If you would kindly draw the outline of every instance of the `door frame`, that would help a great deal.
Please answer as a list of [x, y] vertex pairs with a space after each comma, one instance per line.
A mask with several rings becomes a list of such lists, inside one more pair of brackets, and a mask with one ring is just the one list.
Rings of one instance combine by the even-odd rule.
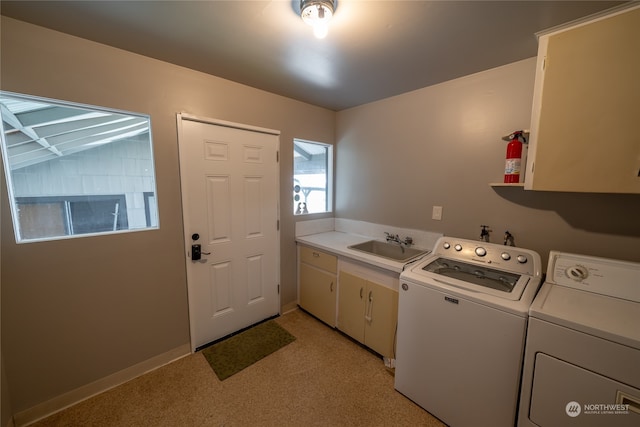
[[[282, 131], [267, 128], [233, 122], [200, 116], [183, 112], [176, 115], [177, 123], [178, 163], [180, 179], [180, 188], [182, 223], [182, 228], [185, 262], [185, 272], [188, 297], [190, 336], [190, 342], [191, 352], [195, 354], [196, 348], [194, 345], [193, 338], [194, 322], [191, 310], [191, 299], [189, 295], [189, 276], [188, 271], [190, 259], [189, 253], [192, 242], [185, 229], [185, 193], [183, 189], [182, 171], [182, 167], [180, 159], [180, 145], [183, 135], [182, 122], [185, 120], [249, 131], [280, 136]], [[278, 156], [276, 171], [276, 218], [278, 225], [276, 233], [276, 278], [278, 285], [278, 314], [281, 314], [282, 306], [280, 298], [281, 276], [281, 238], [280, 225], [281, 221], [280, 216], [280, 163], [279, 159], [280, 141], [278, 138], [277, 156]]]

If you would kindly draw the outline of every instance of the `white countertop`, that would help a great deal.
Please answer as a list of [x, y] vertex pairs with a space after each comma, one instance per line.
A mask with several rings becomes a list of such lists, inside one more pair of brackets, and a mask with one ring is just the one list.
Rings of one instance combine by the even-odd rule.
[[[295, 237], [298, 243], [318, 248], [336, 255], [345, 257], [372, 265], [387, 270], [399, 273], [403, 272], [404, 263], [359, 251], [347, 248], [349, 246], [372, 240], [377, 240], [370, 237], [336, 231], [328, 231], [319, 233]], [[413, 245], [412, 248], [427, 250], [429, 252], [417, 258], [421, 258], [431, 252], [431, 248], [421, 248]]]

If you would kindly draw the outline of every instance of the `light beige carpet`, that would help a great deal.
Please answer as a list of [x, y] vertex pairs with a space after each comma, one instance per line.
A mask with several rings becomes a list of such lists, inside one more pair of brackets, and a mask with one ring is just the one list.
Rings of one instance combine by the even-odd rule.
[[35, 424], [37, 426], [155, 426], [198, 427], [207, 426], [445, 426], [441, 422], [393, 389], [393, 378], [380, 359], [341, 334], [297, 309], [274, 320], [295, 336], [296, 340], [224, 381], [219, 380], [201, 353], [193, 354], [51, 416]]

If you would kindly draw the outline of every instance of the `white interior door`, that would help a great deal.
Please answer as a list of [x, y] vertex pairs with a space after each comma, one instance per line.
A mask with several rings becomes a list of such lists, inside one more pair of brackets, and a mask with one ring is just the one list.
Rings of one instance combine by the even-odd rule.
[[[178, 116], [182, 198], [184, 223], [192, 350], [196, 349], [210, 342], [279, 313], [279, 211], [278, 168], [279, 132], [218, 121], [207, 121], [182, 114]], [[193, 250], [193, 244], [201, 244], [201, 259], [197, 260]]]

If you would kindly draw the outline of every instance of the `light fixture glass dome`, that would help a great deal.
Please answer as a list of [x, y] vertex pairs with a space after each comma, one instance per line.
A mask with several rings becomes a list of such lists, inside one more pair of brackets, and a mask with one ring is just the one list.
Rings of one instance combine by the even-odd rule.
[[332, 17], [335, 10], [335, 0], [301, 0], [300, 5], [301, 16], [304, 22], [313, 27], [314, 31], [314, 35], [318, 38], [324, 38], [328, 32], [328, 24]]

